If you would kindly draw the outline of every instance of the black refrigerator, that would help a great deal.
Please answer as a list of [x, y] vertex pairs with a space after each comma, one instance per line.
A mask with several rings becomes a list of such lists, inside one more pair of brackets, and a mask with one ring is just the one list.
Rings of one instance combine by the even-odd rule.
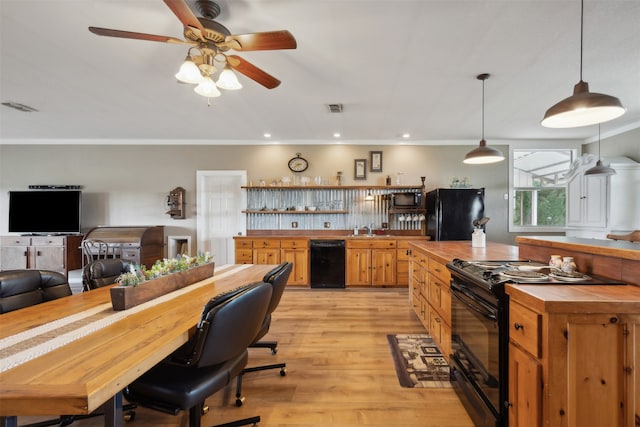
[[473, 221], [484, 217], [484, 188], [474, 189], [442, 188], [430, 191], [425, 195], [426, 221], [426, 235], [430, 236], [432, 241], [451, 240], [471, 240], [474, 228]]

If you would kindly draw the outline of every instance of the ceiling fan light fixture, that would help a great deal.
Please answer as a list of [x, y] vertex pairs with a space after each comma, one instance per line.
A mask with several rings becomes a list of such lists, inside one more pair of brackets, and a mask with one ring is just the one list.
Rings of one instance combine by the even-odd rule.
[[244, 86], [239, 82], [237, 77], [233, 71], [229, 68], [225, 67], [220, 74], [220, 75], [216, 84], [219, 88], [227, 90], [239, 90]]
[[221, 93], [218, 89], [215, 83], [210, 76], [206, 76], [194, 89], [195, 93], [204, 97], [211, 98], [220, 97]]
[[189, 55], [187, 55], [177, 74], [175, 74], [176, 79], [183, 83], [194, 84], [198, 84], [203, 81], [203, 77], [200, 70], [193, 61], [192, 57]]
[[584, 0], [581, 0], [580, 31], [580, 80], [574, 87], [573, 95], [560, 101], [547, 110], [541, 122], [541, 125], [548, 128], [574, 128], [606, 122], [622, 116], [626, 111], [622, 104], [618, 98], [610, 95], [589, 92], [589, 84], [582, 79], [583, 55]]

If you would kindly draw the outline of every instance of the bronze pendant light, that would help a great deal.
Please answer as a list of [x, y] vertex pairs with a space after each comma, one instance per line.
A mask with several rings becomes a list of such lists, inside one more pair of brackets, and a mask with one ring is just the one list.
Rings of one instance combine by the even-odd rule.
[[612, 168], [603, 164], [601, 159], [600, 150], [600, 125], [598, 125], [598, 158], [597, 162], [595, 166], [585, 171], [584, 175], [614, 175], [618, 173]]
[[477, 76], [477, 79], [482, 81], [482, 138], [478, 147], [466, 154], [463, 163], [470, 164], [482, 164], [495, 163], [504, 160], [504, 156], [501, 151], [487, 145], [484, 136], [484, 81], [489, 78], [489, 74], [484, 73]]
[[609, 95], [589, 92], [588, 83], [582, 80], [583, 52], [584, 0], [581, 0], [580, 67], [580, 80], [574, 87], [573, 95], [560, 101], [547, 110], [541, 123], [542, 126], [550, 128], [571, 128], [584, 126], [601, 123], [614, 119], [623, 115], [626, 111], [618, 98]]

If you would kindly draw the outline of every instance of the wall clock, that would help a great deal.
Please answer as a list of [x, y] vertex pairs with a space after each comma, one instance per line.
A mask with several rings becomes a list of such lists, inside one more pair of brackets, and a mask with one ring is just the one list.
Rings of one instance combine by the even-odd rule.
[[301, 172], [305, 171], [308, 167], [309, 165], [308, 161], [304, 158], [301, 157], [301, 153], [296, 153], [296, 157], [290, 159], [288, 163], [288, 165], [289, 169], [293, 172]]

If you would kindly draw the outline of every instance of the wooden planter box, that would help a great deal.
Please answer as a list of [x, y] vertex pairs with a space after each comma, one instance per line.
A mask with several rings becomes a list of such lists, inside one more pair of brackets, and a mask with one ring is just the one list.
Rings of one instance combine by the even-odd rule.
[[214, 262], [204, 265], [143, 282], [137, 286], [115, 286], [110, 289], [111, 298], [113, 309], [117, 311], [128, 309], [158, 297], [192, 284], [213, 276], [214, 268]]

